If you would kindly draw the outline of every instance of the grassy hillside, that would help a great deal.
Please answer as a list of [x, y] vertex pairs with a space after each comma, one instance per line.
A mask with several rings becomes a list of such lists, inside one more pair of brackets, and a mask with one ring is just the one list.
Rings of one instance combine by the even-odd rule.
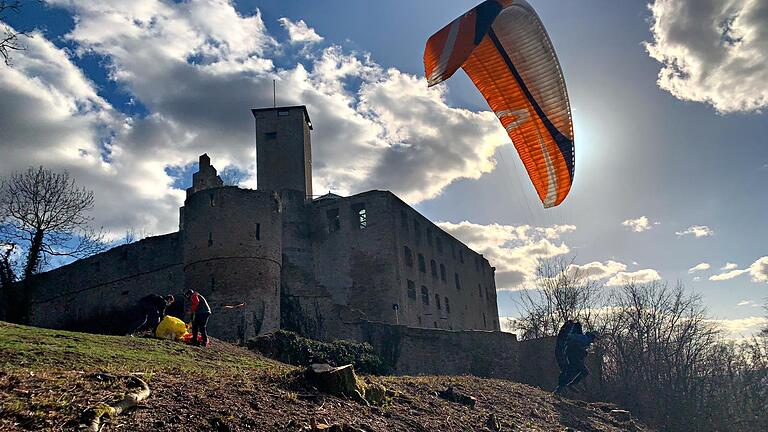
[[[309, 430], [312, 423], [337, 425], [338, 431], [444, 431], [493, 430], [492, 415], [504, 431], [636, 431], [647, 430], [634, 421], [618, 421], [608, 412], [616, 407], [606, 404], [593, 404], [556, 398], [548, 393], [522, 384], [470, 377], [364, 377], [367, 381], [383, 384], [393, 393], [383, 406], [365, 406], [357, 402], [320, 393], [305, 382], [295, 368], [267, 359], [244, 349], [215, 340], [206, 350], [173, 342], [144, 338], [103, 336], [18, 326], [0, 322], [0, 430], [71, 430], [84, 410], [101, 402], [112, 403], [125, 392], [125, 373], [140, 373], [153, 392], [139, 407], [109, 424], [106, 430], [135, 430], [292, 431]], [[450, 386], [478, 400], [474, 408], [440, 398], [435, 393]]]

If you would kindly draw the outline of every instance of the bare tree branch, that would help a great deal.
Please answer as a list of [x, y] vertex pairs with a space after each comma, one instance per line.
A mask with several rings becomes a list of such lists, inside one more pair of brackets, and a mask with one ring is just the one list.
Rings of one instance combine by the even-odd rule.
[[63, 257], [82, 258], [100, 252], [105, 248], [103, 230], [95, 230], [89, 226], [93, 219], [87, 214], [93, 207], [93, 192], [78, 187], [66, 171], [58, 173], [47, 170], [41, 166], [37, 169], [29, 167], [26, 171], [14, 174], [0, 182], [0, 214], [2, 221], [0, 228], [0, 239], [9, 242], [24, 244], [27, 250], [23, 274], [24, 280], [35, 273], [53, 257]]

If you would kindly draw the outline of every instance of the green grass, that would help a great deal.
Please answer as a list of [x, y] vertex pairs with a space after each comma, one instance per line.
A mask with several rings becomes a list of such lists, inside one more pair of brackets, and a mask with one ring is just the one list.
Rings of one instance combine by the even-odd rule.
[[227, 373], [246, 373], [255, 371], [282, 372], [287, 368], [276, 362], [244, 350], [220, 343], [214, 343], [208, 348], [191, 347], [179, 342], [139, 337], [109, 336], [36, 328], [0, 322], [0, 368], [7, 369], [48, 370], [52, 369], [91, 372], [138, 372], [153, 373], [161, 371]]

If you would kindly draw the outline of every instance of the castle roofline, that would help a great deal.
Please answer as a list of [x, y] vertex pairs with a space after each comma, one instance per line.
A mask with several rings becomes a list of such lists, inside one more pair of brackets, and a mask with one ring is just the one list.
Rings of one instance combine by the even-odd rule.
[[275, 111], [297, 109], [301, 109], [303, 110], [306, 122], [310, 130], [313, 130], [312, 122], [309, 116], [308, 111], [305, 105], [296, 105], [292, 106], [282, 106], [263, 108], [257, 108], [251, 109], [252, 114], [256, 117], [257, 113], [271, 111]]

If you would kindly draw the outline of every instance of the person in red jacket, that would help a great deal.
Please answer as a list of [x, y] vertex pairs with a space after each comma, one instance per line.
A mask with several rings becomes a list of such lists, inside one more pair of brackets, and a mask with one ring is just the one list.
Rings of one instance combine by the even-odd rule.
[[185, 292], [185, 296], [190, 303], [190, 311], [192, 315], [192, 345], [199, 345], [198, 338], [198, 333], [200, 333], [202, 337], [202, 346], [208, 346], [208, 339], [206, 327], [208, 320], [211, 315], [211, 310], [209, 304], [203, 296], [193, 290], [189, 289]]

